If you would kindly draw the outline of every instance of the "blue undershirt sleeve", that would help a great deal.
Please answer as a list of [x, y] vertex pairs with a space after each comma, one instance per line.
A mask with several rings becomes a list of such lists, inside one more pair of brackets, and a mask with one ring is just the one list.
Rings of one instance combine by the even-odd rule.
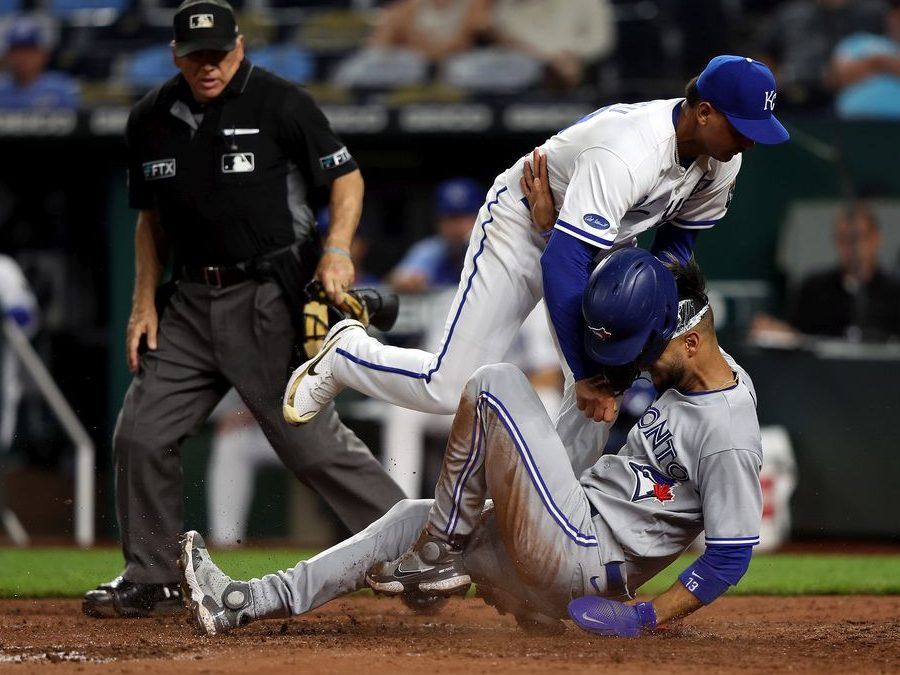
[[664, 263], [669, 262], [667, 254], [671, 255], [682, 265], [686, 265], [692, 255], [699, 231], [681, 228], [667, 222], [659, 226], [656, 230], [654, 238], [649, 251]]
[[550, 240], [541, 258], [545, 301], [563, 353], [576, 381], [596, 374], [598, 367], [588, 356], [584, 347], [584, 321], [582, 311], [582, 299], [590, 274], [593, 260], [597, 252], [596, 248], [562, 231], [556, 231]]
[[707, 545], [705, 552], [678, 577], [687, 590], [700, 600], [704, 604], [709, 604], [726, 591], [731, 586], [736, 585], [748, 569], [752, 552], [752, 545], [739, 546], [731, 545]]

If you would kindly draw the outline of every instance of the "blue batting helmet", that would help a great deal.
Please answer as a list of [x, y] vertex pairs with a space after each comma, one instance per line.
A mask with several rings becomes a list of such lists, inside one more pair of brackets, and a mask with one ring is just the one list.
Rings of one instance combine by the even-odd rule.
[[583, 297], [582, 310], [586, 324], [585, 347], [589, 356], [600, 364], [615, 366], [637, 361], [641, 365], [646, 365], [658, 359], [675, 331], [678, 317], [678, 291], [674, 276], [655, 256], [640, 248], [624, 248], [613, 251], [603, 259], [591, 275]]

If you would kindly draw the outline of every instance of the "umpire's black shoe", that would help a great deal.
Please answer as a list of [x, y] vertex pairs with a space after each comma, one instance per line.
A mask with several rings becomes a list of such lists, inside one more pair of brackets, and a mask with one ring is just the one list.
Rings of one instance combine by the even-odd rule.
[[120, 576], [111, 581], [100, 585], [95, 589], [89, 591], [83, 596], [82, 611], [88, 616], [102, 618], [133, 618], [170, 615], [179, 613], [184, 610], [181, 590], [177, 582], [169, 584], [148, 584], [129, 581]]

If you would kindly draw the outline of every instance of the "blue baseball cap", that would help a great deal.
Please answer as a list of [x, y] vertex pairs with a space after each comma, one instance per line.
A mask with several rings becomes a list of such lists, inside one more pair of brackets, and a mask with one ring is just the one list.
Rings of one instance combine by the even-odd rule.
[[729, 55], [720, 55], [711, 60], [698, 78], [697, 85], [700, 96], [725, 116], [738, 131], [749, 139], [762, 144], [778, 144], [790, 139], [789, 133], [774, 115], [776, 92], [776, 83], [773, 73], [765, 64], [748, 57]]
[[475, 180], [468, 178], [455, 178], [440, 182], [435, 191], [435, 211], [439, 217], [473, 214], [477, 214], [484, 201], [484, 190]]
[[36, 21], [29, 18], [19, 18], [12, 22], [8, 29], [6, 36], [6, 40], [7, 48], [24, 47], [39, 47], [44, 45], [42, 26]]

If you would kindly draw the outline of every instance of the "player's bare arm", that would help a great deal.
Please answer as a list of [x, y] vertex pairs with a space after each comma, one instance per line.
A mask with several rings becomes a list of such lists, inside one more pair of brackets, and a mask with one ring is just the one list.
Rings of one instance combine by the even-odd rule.
[[139, 365], [139, 347], [142, 337], [146, 335], [147, 347], [152, 350], [157, 349], [157, 339], [158, 317], [155, 305], [155, 292], [161, 280], [165, 262], [168, 258], [168, 245], [159, 221], [159, 213], [154, 210], [141, 210], [137, 220], [135, 239], [135, 280], [132, 303], [132, 311], [127, 325], [126, 342], [126, 356], [128, 368], [132, 373], [137, 372]]
[[360, 218], [364, 191], [364, 182], [360, 171], [356, 170], [336, 178], [332, 184], [329, 205], [330, 224], [323, 254], [318, 266], [315, 276], [321, 283], [329, 299], [336, 304], [340, 304], [343, 300], [344, 291], [352, 285], [355, 275], [354, 266], [350, 256], [350, 246]]
[[680, 581], [676, 581], [670, 588], [653, 599], [652, 603], [656, 616], [656, 624], [660, 626], [686, 616], [703, 607], [702, 602], [690, 592], [686, 588]]

